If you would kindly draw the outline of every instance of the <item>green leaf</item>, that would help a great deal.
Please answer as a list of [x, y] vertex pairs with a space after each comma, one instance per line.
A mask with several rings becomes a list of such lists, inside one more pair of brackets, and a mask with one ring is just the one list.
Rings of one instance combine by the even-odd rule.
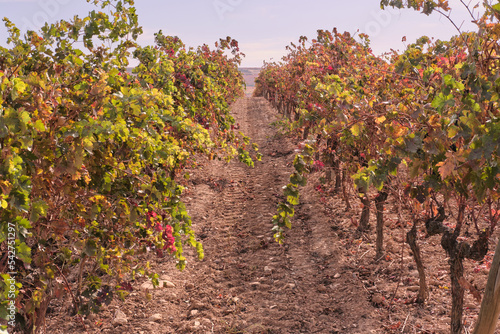
[[[10, 312], [7, 308], [9, 302], [8, 300], [1, 303], [0, 304], [0, 319], [9, 320]], [[8, 334], [6, 326], [0, 326], [0, 334]]]
[[30, 221], [34, 223], [37, 222], [40, 217], [44, 217], [47, 213], [48, 206], [44, 201], [40, 200], [40, 201], [35, 202], [32, 204], [31, 211]]
[[19, 240], [16, 240], [16, 257], [25, 263], [30, 264], [32, 260], [31, 257], [31, 251], [30, 247], [27, 246], [26, 243], [22, 242], [19, 243]]
[[44, 123], [40, 120], [37, 120], [34, 125], [35, 129], [41, 132], [44, 132], [45, 131], [45, 127]]
[[29, 193], [25, 191], [20, 190], [16, 190], [11, 192], [11, 204], [18, 210], [22, 212], [26, 212], [26, 214], [29, 210]]
[[296, 172], [292, 174], [290, 178], [290, 182], [295, 185], [305, 186], [307, 182], [307, 179], [298, 173]]
[[22, 94], [25, 90], [27, 87], [27, 86], [22, 80], [18, 78], [14, 78], [14, 90], [15, 88], [18, 92]]
[[371, 182], [369, 175], [367, 175], [366, 170], [361, 170], [361, 171], [354, 175], [352, 177], [356, 186], [357, 187], [359, 192], [363, 193], [367, 192]]
[[446, 95], [446, 97], [443, 93], [439, 93], [439, 95], [435, 97], [431, 104], [433, 108], [438, 109], [436, 110], [441, 111], [447, 106], [453, 106], [455, 105], [455, 101], [452, 94]]
[[306, 170], [306, 164], [304, 161], [302, 156], [301, 155], [297, 155], [294, 160], [294, 168], [295, 168], [297, 172], [302, 173]]
[[28, 112], [24, 111], [23, 111], [19, 113], [19, 119], [24, 125], [28, 124], [31, 120], [30, 114]]
[[89, 256], [95, 256], [97, 253], [98, 248], [97, 244], [95, 240], [90, 239], [85, 243], [85, 247], [83, 251], [84, 253], [85, 254]]
[[23, 93], [26, 90], [27, 86], [20, 78], [14, 78], [13, 81], [13, 87], [11, 92], [11, 96], [12, 100], [16, 100], [19, 95]]
[[31, 229], [32, 227], [29, 221], [30, 220], [28, 220], [24, 218], [18, 217], [15, 221], [17, 225], [21, 228], [27, 229]]
[[4, 121], [3, 118], [0, 117], [0, 138], [4, 138], [8, 135], [9, 131], [8, 127], [6, 126]]
[[405, 150], [410, 153], [415, 153], [420, 149], [422, 148], [423, 143], [421, 137], [417, 135], [413, 135], [412, 133], [405, 141], [406, 148]]

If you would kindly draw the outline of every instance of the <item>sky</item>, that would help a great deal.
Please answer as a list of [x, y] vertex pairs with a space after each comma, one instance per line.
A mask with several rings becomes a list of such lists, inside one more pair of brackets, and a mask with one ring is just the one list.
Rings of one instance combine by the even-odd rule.
[[[154, 34], [160, 30], [166, 35], [179, 36], [187, 46], [195, 47], [204, 44], [212, 45], [221, 38], [230, 36], [238, 41], [242, 52], [246, 54], [241, 67], [260, 67], [265, 62], [279, 61], [286, 53], [285, 47], [292, 42], [297, 42], [300, 36], [315, 37], [317, 29], [332, 30], [335, 26], [339, 32], [346, 31], [353, 33], [365, 33], [369, 35], [374, 53], [378, 55], [393, 49], [402, 51], [406, 48], [402, 38], [406, 37], [407, 44], [413, 42], [419, 37], [424, 35], [441, 39], [448, 39], [457, 33], [455, 27], [444, 17], [436, 13], [429, 16], [408, 9], [398, 10], [392, 9], [380, 10], [379, 0], [275, 0], [135, 0], [135, 6], [144, 32], [137, 42], [142, 45], [152, 45], [154, 41]], [[84, 16], [95, 7], [84, 0], [0, 0], [0, 18], [7, 17], [24, 32], [28, 29], [37, 30], [46, 22], [55, 22], [61, 19], [70, 19], [75, 15]], [[476, 30], [471, 18], [459, 0], [448, 0], [453, 9], [451, 15], [456, 24], [464, 31]], [[6, 29], [2, 23], [0, 29], [0, 45], [6, 47], [8, 34]], [[480, 1], [471, 0], [472, 6]]]

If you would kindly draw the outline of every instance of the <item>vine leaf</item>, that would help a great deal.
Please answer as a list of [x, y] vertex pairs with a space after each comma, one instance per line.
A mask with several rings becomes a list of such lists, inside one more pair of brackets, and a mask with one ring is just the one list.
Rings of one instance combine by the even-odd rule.
[[446, 155], [447, 159], [444, 161], [437, 163], [439, 173], [440, 173], [442, 180], [446, 179], [448, 177], [453, 175], [455, 171], [456, 167], [459, 162], [463, 161], [463, 159], [457, 156], [456, 156], [451, 152], [447, 152]]

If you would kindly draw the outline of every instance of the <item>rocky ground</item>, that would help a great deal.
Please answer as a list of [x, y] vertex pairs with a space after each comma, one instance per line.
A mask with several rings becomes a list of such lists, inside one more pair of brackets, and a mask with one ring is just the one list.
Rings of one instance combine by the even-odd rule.
[[[431, 290], [429, 300], [423, 306], [411, 303], [418, 288], [418, 275], [407, 245], [402, 242], [409, 227], [396, 224], [397, 219], [390, 201], [386, 212], [386, 257], [375, 262], [374, 233], [355, 239], [353, 221], [358, 219], [360, 211], [357, 200], [352, 198], [353, 209], [346, 213], [344, 202], [337, 196], [328, 196], [317, 189], [321, 172], [314, 173], [301, 193], [301, 203], [297, 208], [293, 229], [288, 232], [285, 245], [281, 246], [273, 241], [271, 219], [282, 196], [282, 186], [286, 184], [292, 169], [291, 164], [297, 144], [279, 134], [271, 124], [280, 117], [263, 98], [244, 97], [233, 106], [234, 115], [242, 130], [258, 144], [264, 157], [251, 169], [238, 162], [205, 161], [202, 169], [194, 171], [184, 198], [192, 216], [194, 228], [205, 249], [205, 260], [197, 261], [193, 250], [186, 250], [189, 259], [186, 270], [178, 272], [172, 259], [148, 258], [155, 270], [161, 274], [162, 287], [155, 290], [145, 278], [135, 283], [134, 290], [125, 302], [115, 301], [100, 314], [84, 319], [86, 330], [76, 317], [68, 316], [69, 303], [54, 302], [48, 315], [46, 333], [131, 333], [144, 334], [179, 333], [447, 333], [451, 303], [447, 262], [438, 237], [426, 238], [420, 232], [420, 241]], [[467, 278], [479, 287], [484, 288], [488, 272], [477, 264], [467, 263]], [[480, 304], [467, 294], [465, 312], [466, 328], [470, 329]]]

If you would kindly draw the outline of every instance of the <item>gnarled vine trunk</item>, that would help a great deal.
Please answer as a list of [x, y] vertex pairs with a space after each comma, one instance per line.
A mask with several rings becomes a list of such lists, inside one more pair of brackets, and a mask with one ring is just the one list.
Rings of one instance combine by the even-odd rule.
[[425, 269], [423, 265], [421, 253], [419, 245], [417, 243], [417, 230], [418, 220], [414, 220], [411, 230], [407, 232], [406, 241], [409, 245], [412, 251], [413, 255], [417, 268], [419, 276], [419, 292], [415, 300], [416, 303], [424, 303], [428, 296], [428, 287], [426, 281]]
[[335, 193], [339, 193], [340, 190], [342, 186], [342, 172], [340, 166], [340, 161], [336, 160], [334, 160], [333, 168], [335, 173], [335, 187], [334, 189]]
[[352, 209], [351, 208], [348, 191], [347, 192], [346, 177], [346, 173], [341, 173], [341, 180], [343, 195], [344, 200], [346, 204], [346, 209], [344, 210], [348, 211]]
[[376, 259], [380, 259], [383, 255], [384, 251], [383, 250], [383, 241], [384, 219], [384, 204], [388, 197], [388, 193], [383, 190], [378, 193], [375, 199], [376, 215], [376, 219], [377, 223], [376, 228]]
[[449, 259], [452, 296], [451, 329], [451, 334], [461, 334], [463, 327], [462, 319], [463, 313], [464, 288], [460, 282], [464, 279], [463, 275], [464, 271], [463, 264], [463, 260], [466, 258], [478, 261], [482, 260], [487, 253], [488, 249], [489, 231], [482, 232], [477, 240], [471, 245], [466, 242], [459, 242], [457, 238], [460, 234], [461, 227], [465, 209], [465, 202], [461, 202], [459, 206], [457, 222], [457, 227], [453, 230], [443, 224], [445, 217], [444, 207], [438, 209], [439, 214], [435, 217], [429, 218], [426, 222], [426, 228], [429, 235], [443, 234], [441, 241], [441, 245], [448, 255]]
[[368, 230], [369, 228], [370, 207], [370, 200], [367, 194], [364, 194], [363, 197], [360, 197], [361, 202], [363, 205], [362, 211], [357, 230], [359, 232], [364, 232]]

